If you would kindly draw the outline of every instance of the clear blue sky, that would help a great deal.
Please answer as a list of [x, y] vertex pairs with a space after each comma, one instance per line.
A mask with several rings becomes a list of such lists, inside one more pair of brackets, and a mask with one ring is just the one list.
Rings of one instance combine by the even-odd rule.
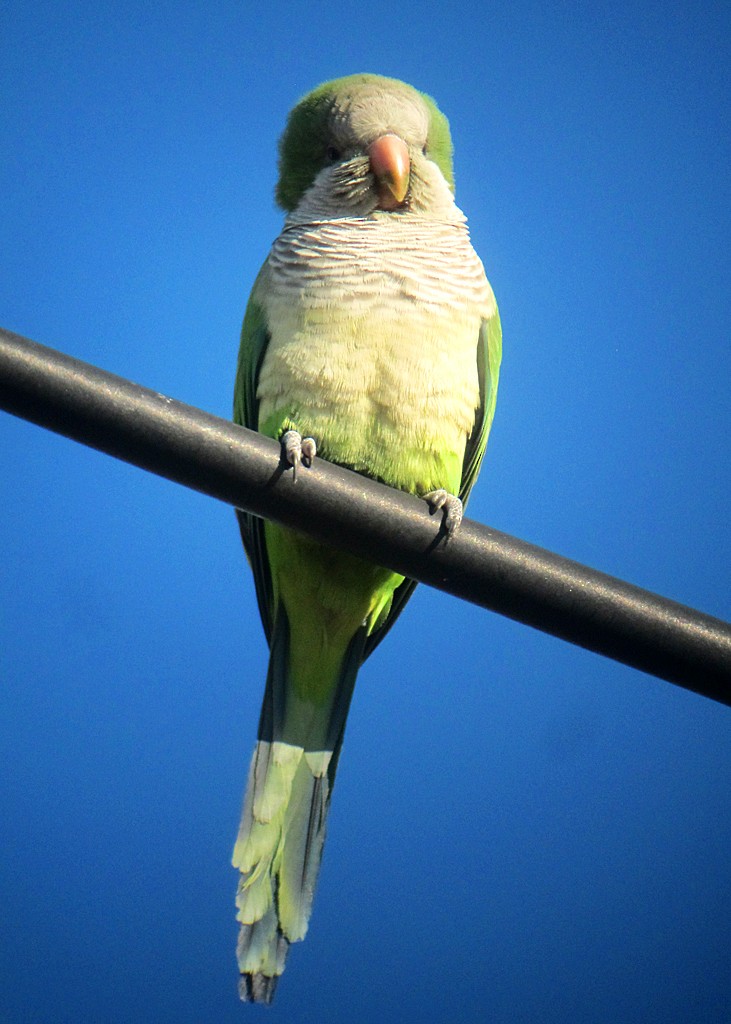
[[[282, 219], [273, 202], [277, 139], [292, 102], [323, 79], [364, 69], [400, 77], [433, 94], [452, 121], [458, 195], [501, 306], [506, 350], [494, 433], [469, 513], [484, 522], [722, 617], [731, 617], [729, 498], [731, 9], [727, 3], [385, 4], [24, 3], [10, 1], [0, 10], [0, 324], [219, 415], [228, 416], [240, 321], [250, 286]], [[295, 947], [268, 1021], [309, 1022], [489, 1021], [493, 1024], [720, 1024], [731, 1019], [731, 716], [728, 709], [421, 587], [401, 621], [361, 673], [348, 727], [313, 920], [307, 942]], [[2, 561], [0, 611], [1, 847], [0, 1019], [12, 1024], [240, 1022], [263, 1011], [237, 1004], [231, 852], [265, 676], [266, 649], [231, 509], [2, 414], [0, 419]]]

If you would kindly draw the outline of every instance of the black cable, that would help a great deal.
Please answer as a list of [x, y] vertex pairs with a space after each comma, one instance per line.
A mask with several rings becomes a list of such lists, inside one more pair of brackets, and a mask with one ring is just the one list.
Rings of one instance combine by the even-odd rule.
[[467, 519], [447, 545], [440, 535], [440, 516], [431, 516], [424, 501], [318, 459], [309, 470], [300, 470], [296, 483], [281, 462], [278, 443], [0, 328], [0, 408], [227, 503], [297, 529], [331, 545], [358, 554], [435, 587], [726, 704], [731, 704], [731, 625]]

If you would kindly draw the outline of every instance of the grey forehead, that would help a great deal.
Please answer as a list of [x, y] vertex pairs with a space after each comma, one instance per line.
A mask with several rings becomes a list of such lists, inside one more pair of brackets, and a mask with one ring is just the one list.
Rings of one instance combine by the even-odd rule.
[[407, 144], [421, 147], [427, 139], [429, 118], [427, 109], [418, 93], [408, 87], [387, 89], [380, 86], [367, 86], [337, 99], [332, 111], [331, 124], [333, 131], [343, 142], [367, 144], [385, 133], [392, 132], [402, 137]]

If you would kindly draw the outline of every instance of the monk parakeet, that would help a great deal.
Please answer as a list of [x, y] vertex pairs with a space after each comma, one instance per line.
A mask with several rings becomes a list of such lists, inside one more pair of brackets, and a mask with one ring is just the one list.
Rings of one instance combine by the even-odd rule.
[[[280, 441], [293, 474], [305, 472], [315, 455], [425, 498], [442, 513], [445, 532], [453, 532], [481, 464], [494, 411], [501, 353], [501, 331], [495, 299], [453, 196], [452, 148], [448, 122], [430, 97], [399, 81], [370, 74], [359, 74], [322, 84], [294, 106], [281, 139], [276, 197], [287, 218], [254, 284], [244, 318], [235, 393], [235, 421]], [[387, 569], [318, 544], [297, 533], [239, 511], [242, 539], [254, 573], [259, 610], [271, 652], [266, 687], [233, 863], [241, 872], [238, 894], [240, 994], [245, 1001], [271, 1002], [290, 944], [306, 934], [322, 854], [328, 810], [350, 702], [358, 669], [393, 624], [415, 584]]]

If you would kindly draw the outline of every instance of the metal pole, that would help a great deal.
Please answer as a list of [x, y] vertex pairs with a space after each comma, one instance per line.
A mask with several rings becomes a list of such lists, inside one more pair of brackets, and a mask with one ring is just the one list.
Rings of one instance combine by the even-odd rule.
[[227, 503], [304, 532], [318, 540], [393, 568], [403, 574], [726, 704], [731, 704], [731, 625], [470, 520], [464, 520], [456, 536], [445, 545], [436, 519], [421, 500], [319, 459], [293, 483], [292, 474], [281, 463], [278, 443], [0, 328], [0, 408]]

